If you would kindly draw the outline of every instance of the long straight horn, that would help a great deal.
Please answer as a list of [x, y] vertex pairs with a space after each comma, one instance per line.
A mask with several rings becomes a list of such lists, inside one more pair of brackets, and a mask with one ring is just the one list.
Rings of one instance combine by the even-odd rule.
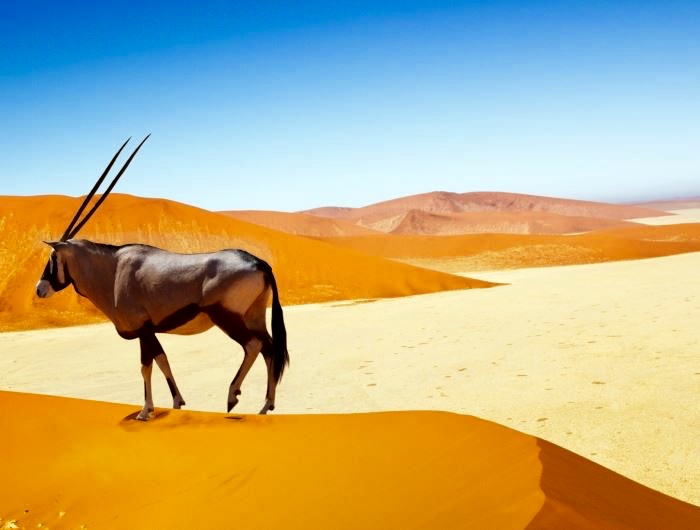
[[77, 226], [71, 230], [67, 238], [69, 239], [75, 236], [78, 232], [87, 222], [107, 197], [123, 174], [129, 166], [131, 162], [141, 147], [150, 136], [150, 132], [140, 143], [127, 160], [126, 162], [117, 174], [108, 187], [91, 209], [80, 222]]
[[93, 187], [85, 198], [83, 202], [73, 217], [61, 238], [60, 241], [64, 241], [68, 239], [71, 232], [76, 222], [95, 193], [106, 177], [118, 157], [131, 138], [128, 138], [117, 151]]

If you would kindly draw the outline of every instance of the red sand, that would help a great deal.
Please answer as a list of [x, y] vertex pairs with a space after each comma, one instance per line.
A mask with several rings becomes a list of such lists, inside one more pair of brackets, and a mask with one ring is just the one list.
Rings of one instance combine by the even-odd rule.
[[461, 528], [662, 528], [687, 529], [700, 527], [700, 510], [640, 485], [554, 445], [483, 420], [440, 412], [419, 412], [298, 416], [227, 416], [218, 414], [163, 410], [149, 423], [134, 421], [137, 407], [0, 391], [3, 473], [0, 489], [0, 524], [12, 523], [20, 528], [139, 528]]

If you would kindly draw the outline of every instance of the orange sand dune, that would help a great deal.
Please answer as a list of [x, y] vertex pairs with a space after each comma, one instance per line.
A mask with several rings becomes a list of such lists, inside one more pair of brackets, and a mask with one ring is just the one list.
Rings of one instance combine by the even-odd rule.
[[[313, 209], [305, 212], [320, 216], [350, 221], [356, 224], [385, 232], [395, 231], [403, 223], [404, 227], [398, 232], [415, 234], [426, 233], [450, 233], [448, 228], [440, 232], [436, 229], [411, 232], [410, 212], [417, 211], [446, 216], [448, 220], [455, 214], [466, 212], [508, 212], [553, 214], [572, 217], [614, 220], [621, 220], [664, 215], [664, 213], [650, 208], [628, 205], [622, 205], [499, 192], [477, 192], [467, 193], [431, 192], [386, 201], [359, 208], [339, 208], [329, 207]], [[511, 217], [502, 217], [498, 223], [501, 227]], [[515, 230], [501, 228], [499, 231], [514, 232]], [[409, 215], [409, 222], [403, 221]], [[434, 225], [439, 219], [433, 218]]]
[[658, 493], [550, 443], [477, 418], [439, 412], [420, 412], [295, 416], [242, 416], [163, 410], [148, 424], [133, 420], [137, 407], [0, 391], [3, 475], [0, 485], [0, 524], [21, 528], [338, 528], [502, 528], [662, 528], [687, 529], [700, 527], [700, 509]]
[[237, 211], [218, 212], [230, 217], [290, 234], [314, 237], [348, 236], [373, 234], [378, 232], [346, 221], [316, 216], [309, 214], [254, 210]]
[[[493, 284], [420, 269], [309, 239], [290, 235], [175, 202], [159, 199], [149, 199], [115, 194], [109, 198], [81, 232], [80, 237], [115, 244], [138, 242], [151, 244], [175, 251], [188, 252], [212, 251], [222, 248], [243, 248], [270, 262], [276, 274], [283, 305], [345, 299], [391, 297], [446, 290], [489, 286]], [[27, 329], [57, 325], [72, 325], [100, 320], [102, 316], [85, 299], [81, 299], [71, 288], [47, 300], [37, 300], [33, 291], [48, 256], [48, 249], [40, 240], [58, 239], [79, 203], [79, 199], [57, 196], [0, 197], [0, 223], [4, 242], [0, 249], [0, 330]]]
[[696, 251], [700, 250], [700, 223], [662, 226], [629, 226], [570, 236], [544, 235], [479, 234], [475, 235], [443, 236], [380, 235], [323, 239], [336, 245], [375, 255], [449, 271], [460, 271], [576, 264], [657, 257]]

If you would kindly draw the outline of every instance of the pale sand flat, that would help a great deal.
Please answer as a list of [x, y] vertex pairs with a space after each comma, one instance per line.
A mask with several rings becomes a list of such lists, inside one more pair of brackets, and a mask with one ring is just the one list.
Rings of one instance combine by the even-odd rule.
[[700, 223], [700, 208], [685, 208], [687, 209], [667, 210], [667, 212], [674, 215], [665, 216], [631, 219], [631, 221], [642, 224], [653, 225], [667, 225], [691, 223]]
[[[563, 267], [478, 273], [479, 278], [513, 283], [507, 286], [365, 302], [344, 302], [285, 308], [292, 363], [279, 388], [276, 413], [318, 413], [413, 409], [447, 410], [482, 417], [552, 441], [639, 482], [686, 501], [700, 504], [700, 409], [696, 403], [700, 388], [700, 252], [656, 259]], [[0, 389], [89, 398], [141, 405], [142, 385], [138, 364], [138, 343], [121, 340], [109, 324], [70, 328], [0, 334]], [[216, 329], [194, 337], [161, 336], [189, 409], [224, 411], [227, 387], [242, 358], [240, 348]], [[258, 360], [245, 383], [238, 412], [256, 412], [262, 404], [265, 390], [264, 364]], [[169, 406], [170, 398], [163, 378], [154, 371], [156, 407]]]

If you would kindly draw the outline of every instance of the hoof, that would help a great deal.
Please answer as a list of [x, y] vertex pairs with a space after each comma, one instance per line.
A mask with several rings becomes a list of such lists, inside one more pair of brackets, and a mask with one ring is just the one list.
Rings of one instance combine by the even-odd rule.
[[154, 410], [141, 410], [137, 416], [136, 417], [137, 420], [142, 421], [147, 421], [152, 418], [153, 418], [154, 414]]
[[266, 403], [259, 413], [261, 415], [266, 415], [268, 411], [274, 411], [275, 407], [274, 404], [270, 404]]
[[174, 400], [173, 407], [175, 409], [181, 409], [181, 407], [186, 405], [186, 402], [183, 400], [185, 399]]
[[237, 396], [241, 395], [241, 390], [232, 391], [232, 389], [230, 389], [229, 394], [229, 399], [227, 405], [227, 412], [230, 412], [233, 408], [239, 401]]

